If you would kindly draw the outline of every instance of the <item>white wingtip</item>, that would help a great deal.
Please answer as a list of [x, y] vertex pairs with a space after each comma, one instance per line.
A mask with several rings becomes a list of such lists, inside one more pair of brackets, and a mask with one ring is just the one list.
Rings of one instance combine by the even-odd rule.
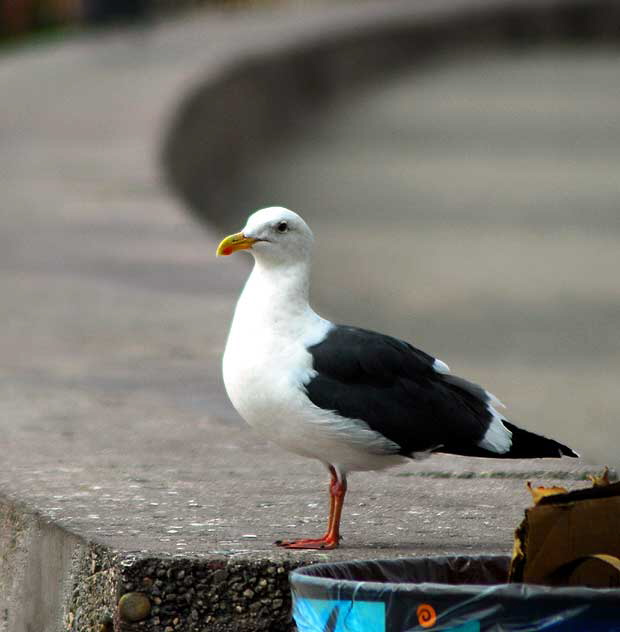
[[450, 369], [448, 365], [442, 361], [438, 359], [435, 359], [433, 365], [433, 370], [437, 372], [437, 373], [446, 374], [450, 373]]
[[500, 454], [504, 454], [510, 451], [512, 444], [512, 432], [503, 424], [504, 418], [490, 405], [486, 406], [493, 417], [483, 437], [477, 444], [482, 448]]

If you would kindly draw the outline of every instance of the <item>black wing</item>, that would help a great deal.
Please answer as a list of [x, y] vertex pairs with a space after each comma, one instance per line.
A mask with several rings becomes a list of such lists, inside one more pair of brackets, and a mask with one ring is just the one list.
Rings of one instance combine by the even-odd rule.
[[460, 378], [437, 372], [433, 367], [435, 358], [401, 340], [374, 332], [347, 326], [335, 326], [322, 342], [309, 348], [317, 375], [306, 386], [309, 399], [321, 408], [335, 411], [344, 417], [363, 420], [371, 428], [399, 445], [403, 455], [430, 450], [469, 455], [492, 454], [477, 446], [493, 419], [487, 407], [488, 395], [483, 389]]
[[363, 420], [371, 428], [400, 446], [400, 453], [404, 455], [431, 450], [467, 456], [482, 456], [498, 458], [578, 457], [572, 449], [556, 441], [520, 428], [507, 421], [502, 422], [513, 435], [509, 452], [498, 453], [478, 446], [494, 418], [489, 409], [490, 395], [483, 388], [462, 378], [434, 370], [435, 358], [401, 340], [370, 331], [347, 326], [335, 326], [322, 342], [309, 348], [317, 374], [306, 386], [309, 399], [320, 408], [335, 411], [344, 417]]

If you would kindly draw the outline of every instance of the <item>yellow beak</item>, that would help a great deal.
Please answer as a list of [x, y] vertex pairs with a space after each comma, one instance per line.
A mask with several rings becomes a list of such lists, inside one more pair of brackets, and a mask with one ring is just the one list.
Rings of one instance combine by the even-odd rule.
[[230, 235], [222, 240], [217, 249], [216, 256], [227, 256], [238, 250], [250, 249], [257, 240], [251, 237], [247, 237], [241, 232]]

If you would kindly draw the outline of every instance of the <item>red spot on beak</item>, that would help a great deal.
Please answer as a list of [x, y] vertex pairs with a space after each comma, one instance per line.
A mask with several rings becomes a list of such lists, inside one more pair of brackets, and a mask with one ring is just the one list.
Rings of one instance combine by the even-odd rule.
[[222, 254], [227, 255], [233, 254], [231, 253], [233, 252], [232, 248], [225, 248], [222, 252]]

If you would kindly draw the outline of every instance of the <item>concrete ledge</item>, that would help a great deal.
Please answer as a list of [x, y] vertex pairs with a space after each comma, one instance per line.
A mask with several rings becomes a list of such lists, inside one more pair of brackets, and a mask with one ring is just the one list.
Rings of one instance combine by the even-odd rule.
[[[617, 31], [618, 13], [616, 2], [463, 0], [429, 3], [398, 2], [339, 6], [306, 13], [211, 15], [139, 32], [117, 32], [90, 40], [76, 40], [56, 49], [25, 51], [3, 60], [0, 76], [7, 139], [0, 151], [6, 171], [0, 277], [6, 310], [1, 341], [4, 364], [0, 392], [5, 409], [0, 436], [0, 630], [10, 632], [72, 630], [122, 631], [290, 630], [287, 570], [316, 560], [384, 557], [469, 550], [506, 551], [525, 496], [522, 479], [533, 476], [531, 464], [500, 465], [503, 473], [490, 487], [484, 463], [439, 458], [379, 477], [359, 475], [351, 492], [350, 534], [338, 553], [287, 553], [271, 548], [274, 537], [323, 528], [323, 489], [316, 489], [321, 471], [292, 456], [283, 456], [242, 427], [226, 401], [219, 378], [219, 361], [231, 308], [245, 269], [240, 263], [217, 269], [211, 255], [217, 241], [208, 228], [201, 234], [166, 191], [157, 162], [161, 129], [168, 129], [163, 155], [169, 182], [196, 209], [212, 218], [229, 210], [232, 183], [268, 142], [300, 124], [299, 112], [311, 112], [349, 87], [439, 50], [450, 52], [447, 42], [490, 42], [570, 35], [606, 36]], [[121, 618], [120, 597], [137, 592], [149, 596], [148, 615], [133, 623]], [[560, 463], [541, 466], [546, 480], [582, 479], [588, 468]]]

